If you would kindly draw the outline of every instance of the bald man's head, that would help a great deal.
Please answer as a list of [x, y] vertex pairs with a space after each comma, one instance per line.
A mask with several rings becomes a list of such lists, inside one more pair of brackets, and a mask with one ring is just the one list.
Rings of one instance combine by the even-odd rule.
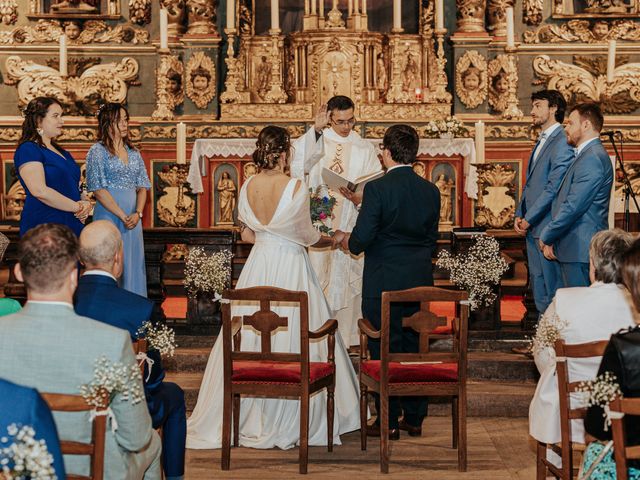
[[113, 273], [113, 269], [116, 257], [121, 251], [122, 247], [122, 239], [119, 231], [112, 223], [106, 220], [99, 220], [93, 222], [85, 227], [82, 231], [79, 240], [80, 246], [79, 253], [80, 259], [87, 269], [101, 269]]

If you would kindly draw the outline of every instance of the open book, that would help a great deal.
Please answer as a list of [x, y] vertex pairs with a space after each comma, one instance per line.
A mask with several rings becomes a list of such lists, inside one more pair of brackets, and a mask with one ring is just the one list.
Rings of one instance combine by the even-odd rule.
[[329, 169], [325, 167], [322, 171], [322, 176], [323, 180], [329, 188], [338, 193], [341, 186], [353, 192], [362, 192], [362, 191], [367, 183], [383, 176], [385, 171], [381, 171], [357, 178], [354, 182], [351, 182], [345, 178]]

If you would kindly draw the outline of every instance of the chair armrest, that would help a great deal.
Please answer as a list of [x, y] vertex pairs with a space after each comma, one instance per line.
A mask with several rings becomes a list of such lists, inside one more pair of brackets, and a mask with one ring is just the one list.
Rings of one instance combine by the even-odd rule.
[[329, 319], [318, 329], [314, 331], [309, 331], [309, 339], [318, 339], [330, 334], [334, 334], [338, 327], [338, 323], [336, 319]]
[[361, 332], [365, 334], [371, 338], [379, 339], [381, 335], [381, 331], [375, 329], [367, 319], [362, 318], [358, 320], [358, 326]]

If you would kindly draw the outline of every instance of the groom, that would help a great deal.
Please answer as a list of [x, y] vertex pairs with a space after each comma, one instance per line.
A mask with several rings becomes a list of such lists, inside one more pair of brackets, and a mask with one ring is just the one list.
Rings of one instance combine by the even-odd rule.
[[[388, 172], [382, 177], [365, 185], [362, 205], [355, 227], [351, 233], [336, 232], [334, 241], [355, 255], [365, 252], [362, 297], [362, 309], [364, 317], [378, 330], [381, 326], [381, 292], [433, 285], [431, 258], [436, 245], [440, 207], [440, 195], [436, 186], [415, 174], [411, 166], [416, 160], [419, 138], [415, 129], [407, 125], [394, 125], [386, 131], [381, 148], [383, 162]], [[427, 412], [427, 397], [390, 397], [389, 408], [389, 436], [391, 440], [399, 438], [399, 429], [407, 430], [410, 436], [421, 436], [422, 422]], [[407, 317], [419, 310], [419, 304], [398, 304], [391, 307], [390, 352], [419, 352], [418, 335], [415, 331], [402, 328], [402, 318]], [[369, 349], [372, 359], [380, 359], [380, 340], [369, 339]], [[366, 430], [369, 436], [380, 436], [379, 418]], [[399, 422], [401, 411], [405, 411], [403, 421]], [[376, 407], [379, 412], [379, 399], [376, 395]]]

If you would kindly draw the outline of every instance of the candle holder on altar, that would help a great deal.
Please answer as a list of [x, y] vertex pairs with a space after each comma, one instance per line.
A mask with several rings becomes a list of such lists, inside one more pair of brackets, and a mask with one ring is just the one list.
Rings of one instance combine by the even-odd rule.
[[236, 29], [224, 29], [227, 36], [227, 54], [225, 59], [225, 63], [227, 67], [227, 73], [225, 81], [225, 90], [220, 96], [221, 103], [248, 103], [247, 95], [242, 91], [243, 83], [241, 72], [241, 66], [238, 58], [235, 57], [234, 45]]
[[507, 120], [523, 118], [524, 114], [519, 107], [519, 103], [517, 95], [518, 69], [517, 62], [517, 58], [515, 54], [517, 50], [517, 46], [507, 46], [505, 49], [506, 55], [508, 62], [508, 74], [510, 74], [511, 80], [509, 84], [507, 95], [507, 105], [505, 109], [502, 113], [502, 118]]
[[437, 69], [435, 87], [435, 100], [442, 103], [450, 103], [452, 100], [452, 96], [447, 90], [448, 82], [446, 72], [446, 64], [447, 62], [444, 51], [444, 39], [447, 29], [436, 29], [434, 32], [436, 36], [437, 46], [436, 63]]

